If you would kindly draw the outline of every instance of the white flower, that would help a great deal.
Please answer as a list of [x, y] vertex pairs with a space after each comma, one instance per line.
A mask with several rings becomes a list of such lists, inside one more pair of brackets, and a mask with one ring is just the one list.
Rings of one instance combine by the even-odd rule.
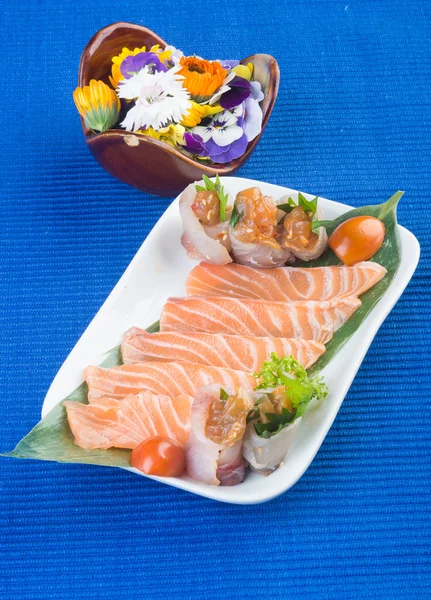
[[120, 82], [118, 88], [118, 97], [130, 100], [135, 100], [135, 104], [128, 112], [121, 125], [128, 131], [136, 131], [152, 127], [155, 131], [174, 122], [179, 122], [184, 114], [188, 112], [190, 106], [189, 99], [189, 94], [182, 84], [183, 77], [177, 74], [180, 67], [175, 67], [165, 72], [149, 73], [149, 65], [145, 67], [131, 77]]
[[192, 133], [198, 134], [202, 139], [204, 143], [209, 141], [211, 139], [219, 146], [226, 147], [243, 136], [243, 129], [237, 125], [237, 119], [230, 111], [224, 111], [216, 115], [208, 126], [197, 126], [192, 129]]
[[171, 56], [169, 60], [171, 62], [175, 65], [179, 64], [180, 60], [184, 55], [182, 51], [178, 49], [171, 45], [167, 45], [164, 49], [163, 51], [165, 52], [167, 51], [171, 51]]

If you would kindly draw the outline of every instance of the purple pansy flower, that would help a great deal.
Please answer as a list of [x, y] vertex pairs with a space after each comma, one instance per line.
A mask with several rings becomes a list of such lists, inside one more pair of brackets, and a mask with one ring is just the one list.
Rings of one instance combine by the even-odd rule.
[[125, 79], [129, 79], [134, 74], [139, 72], [144, 66], [149, 66], [152, 73], [156, 72], [167, 71], [168, 69], [160, 60], [154, 52], [141, 52], [138, 54], [133, 56], [129, 56], [124, 59], [120, 67], [121, 73]]
[[237, 158], [243, 154], [247, 146], [247, 137], [244, 133], [243, 129], [237, 124], [237, 117], [229, 111], [225, 111], [214, 116], [210, 123], [205, 126], [198, 126], [193, 128], [190, 135], [187, 132], [184, 136], [186, 143], [187, 150], [196, 155], [209, 157], [213, 161], [217, 163], [225, 163]]
[[209, 157], [216, 163], [227, 163], [243, 155], [246, 149], [248, 142], [246, 135], [243, 133], [241, 137], [230, 144], [226, 146], [220, 146], [215, 143], [213, 139], [208, 141], [205, 145], [205, 147]]
[[251, 84], [251, 95], [240, 105], [234, 108], [231, 112], [237, 118], [237, 123], [243, 130], [246, 135], [249, 142], [251, 141], [260, 133], [262, 125], [262, 111], [259, 104], [264, 98], [260, 83], [254, 81], [249, 83]]
[[184, 133], [185, 146], [186, 150], [192, 154], [199, 156], [206, 156], [207, 154], [204, 144], [201, 137], [197, 134], [189, 132]]
[[212, 140], [219, 146], [224, 147], [232, 143], [237, 140], [243, 135], [243, 131], [241, 127], [237, 125], [237, 119], [230, 111], [223, 111], [223, 112], [216, 114], [208, 125], [204, 126], [197, 126], [192, 129], [192, 132], [199, 135], [205, 144], [210, 140]]
[[230, 89], [222, 94], [219, 100], [220, 106], [226, 110], [229, 110], [239, 105], [249, 97], [251, 93], [251, 83], [242, 77], [236, 76], [228, 84]]
[[239, 60], [236, 60], [232, 59], [230, 60], [219, 60], [216, 62], [220, 62], [223, 68], [227, 70], [229, 70], [233, 68], [239, 64]]
[[260, 133], [262, 126], [262, 119], [263, 115], [260, 103], [264, 98], [260, 83], [256, 81], [250, 82], [251, 88], [251, 95], [245, 100], [244, 107], [244, 120], [241, 126], [242, 126], [249, 142], [252, 140]]

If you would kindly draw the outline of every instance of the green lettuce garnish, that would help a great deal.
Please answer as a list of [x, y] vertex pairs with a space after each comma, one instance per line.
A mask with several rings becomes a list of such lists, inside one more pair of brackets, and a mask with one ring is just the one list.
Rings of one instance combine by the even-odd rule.
[[206, 186], [196, 185], [195, 188], [197, 192], [204, 191], [215, 191], [218, 196], [220, 204], [220, 221], [222, 222], [226, 220], [226, 210], [228, 198], [228, 193], [224, 192], [224, 188], [221, 184], [220, 179], [218, 173], [216, 173], [216, 182], [212, 182], [206, 175], [201, 176]]
[[294, 414], [283, 408], [281, 415], [265, 414], [270, 423], [255, 424], [256, 432], [266, 438], [278, 432], [287, 424], [303, 415], [308, 405], [313, 399], [322, 400], [328, 395], [328, 389], [321, 376], [309, 377], [303, 366], [292, 355], [280, 357], [275, 353], [271, 353], [270, 360], [264, 362], [259, 372], [253, 373], [258, 382], [256, 389], [262, 389], [275, 388], [281, 386], [285, 388], [286, 394], [292, 403], [294, 410]]
[[261, 437], [265, 438], [269, 438], [278, 433], [285, 427], [295, 419], [295, 414], [284, 408], [282, 408], [281, 414], [265, 413], [265, 415], [269, 421], [268, 423], [255, 423], [255, 429], [257, 434]]

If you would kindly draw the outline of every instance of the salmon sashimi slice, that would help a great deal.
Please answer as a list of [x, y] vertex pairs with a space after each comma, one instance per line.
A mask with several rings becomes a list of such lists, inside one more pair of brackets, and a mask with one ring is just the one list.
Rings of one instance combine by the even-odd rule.
[[202, 365], [190, 362], [161, 362], [149, 361], [149, 362], [124, 365], [110, 369], [90, 365], [84, 372], [84, 377], [88, 385], [88, 401], [92, 403], [103, 397], [121, 399], [131, 394], [137, 394], [144, 390], [148, 390], [155, 394], [163, 394], [173, 398], [180, 395], [194, 396], [198, 389], [211, 383], [218, 383], [224, 386], [235, 389], [240, 386], [248, 390], [252, 389], [257, 383], [251, 374], [242, 371]]
[[226, 296], [261, 299], [272, 301], [325, 301], [344, 296], [359, 296], [372, 287], [383, 278], [387, 271], [383, 266], [373, 262], [362, 262], [352, 266], [329, 266], [309, 268], [281, 267], [270, 269], [258, 269], [237, 264], [223, 266], [203, 262], [192, 269], [186, 281], [187, 295], [212, 296]]
[[67, 412], [68, 421], [77, 445], [85, 449], [106, 449], [112, 447], [132, 449], [148, 438], [157, 435], [171, 438], [183, 446], [187, 443], [190, 429], [190, 420], [192, 397], [183, 395], [173, 398], [163, 395], [155, 395], [147, 390], [137, 395], [130, 395], [120, 402], [107, 398], [101, 398], [95, 403], [86, 405], [78, 402], [68, 401], [63, 403]]
[[151, 334], [134, 327], [131, 332], [127, 334], [121, 348], [124, 363], [129, 364], [148, 360], [169, 361], [175, 360], [195, 362], [204, 365], [209, 365], [253, 372], [259, 370], [262, 364], [273, 352], [280, 356], [293, 355], [307, 370], [325, 352], [326, 348], [322, 343], [310, 340], [267, 337], [256, 337], [219, 334], [171, 332], [163, 332]]
[[347, 297], [325, 302], [272, 302], [261, 300], [215, 297], [201, 297], [169, 298], [164, 306], [160, 320], [160, 330], [164, 332], [177, 331], [237, 334], [248, 336], [297, 338], [325, 343], [331, 338], [333, 332], [343, 325], [361, 304], [357, 298]]

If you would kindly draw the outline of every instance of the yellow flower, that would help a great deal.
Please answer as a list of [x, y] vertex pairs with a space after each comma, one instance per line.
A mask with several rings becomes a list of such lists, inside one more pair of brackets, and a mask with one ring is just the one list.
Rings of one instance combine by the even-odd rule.
[[237, 75], [249, 81], [250, 81], [253, 73], [253, 64], [250, 62], [246, 65], [239, 64], [232, 69], [236, 74]]
[[164, 142], [174, 147], [175, 147], [179, 144], [184, 144], [184, 137], [185, 129], [182, 125], [178, 124], [172, 124], [157, 131], [152, 128], [150, 128], [143, 130], [139, 130], [139, 132], [150, 137]]
[[[138, 47], [133, 50], [124, 47], [119, 55], [112, 58], [112, 64], [113, 62], [111, 73], [113, 74], [109, 78], [111, 85], [115, 88], [117, 88], [119, 81], [123, 80], [124, 78], [121, 72], [121, 64], [127, 57], [136, 55], [142, 52], [146, 52], [146, 46], [139, 48]], [[159, 44], [152, 46], [149, 51], [157, 54], [160, 61], [164, 63], [171, 58], [172, 50], [167, 50], [165, 51], [161, 50]]]
[[181, 124], [187, 127], [193, 127], [199, 124], [201, 120], [207, 117], [218, 113], [223, 111], [222, 107], [218, 105], [213, 106], [205, 105], [201, 105], [193, 101], [190, 101], [191, 107], [188, 113], [184, 115], [181, 121]]
[[74, 90], [73, 97], [75, 104], [87, 127], [94, 130], [102, 132], [114, 126], [118, 122], [120, 107], [120, 101], [114, 90], [103, 82], [92, 79], [88, 86], [78, 87]]

